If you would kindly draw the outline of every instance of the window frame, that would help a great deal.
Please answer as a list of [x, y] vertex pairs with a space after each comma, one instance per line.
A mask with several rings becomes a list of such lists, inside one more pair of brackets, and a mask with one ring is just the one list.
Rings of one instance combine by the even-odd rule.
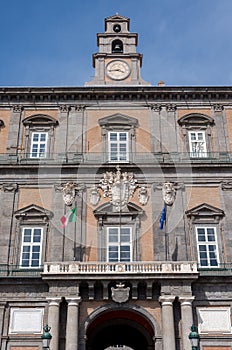
[[[34, 131], [33, 131], [31, 135], [31, 145], [30, 154], [30, 158], [37, 159], [46, 158], [47, 154], [47, 150], [48, 136], [48, 132]], [[41, 156], [41, 150], [40, 146], [42, 145], [45, 144], [45, 146], [44, 150]], [[45, 141], [41, 141], [40, 139], [42, 135], [46, 135], [46, 139]], [[39, 140], [37, 141], [34, 140], [34, 137], [36, 134], [39, 135]], [[33, 146], [36, 145], [37, 145], [37, 151], [33, 151]], [[33, 156], [34, 153], [36, 153], [36, 156]]]
[[141, 257], [141, 216], [145, 213], [140, 207], [133, 203], [129, 202], [128, 205], [128, 211], [124, 212], [115, 212], [111, 203], [106, 203], [102, 204], [94, 210], [94, 215], [98, 222], [98, 260], [104, 262], [108, 261], [107, 242], [107, 228], [120, 227], [130, 227], [131, 231], [131, 261], [140, 261]]
[[[201, 225], [196, 225], [195, 229], [196, 235], [198, 257], [198, 259], [199, 266], [202, 268], [217, 268], [220, 266], [219, 251], [217, 235], [217, 230], [215, 226]], [[209, 229], [213, 229], [214, 233], [214, 241], [210, 241], [208, 237], [208, 233], [207, 232]], [[200, 246], [205, 246], [206, 248], [205, 252], [206, 254], [206, 259], [202, 259], [201, 256]], [[205, 232], [204, 234], [206, 239], [205, 241], [200, 241], [199, 238], [199, 230], [204, 230]], [[211, 254], [209, 247], [211, 246], [215, 246], [215, 248], [213, 252], [215, 255], [214, 259], [210, 258], [210, 252]], [[211, 264], [211, 260], [216, 260], [216, 265]], [[207, 265], [202, 264], [202, 261], [203, 261], [205, 260], [207, 261]]]
[[[24, 144], [25, 154], [26, 158], [34, 159], [35, 160], [44, 159], [48, 158], [52, 156], [54, 151], [54, 144], [55, 134], [54, 130], [57, 126], [59, 124], [57, 120], [48, 115], [39, 114], [33, 115], [28, 117], [23, 120], [23, 124], [25, 128], [25, 140]], [[46, 149], [44, 158], [39, 156], [35, 157], [32, 156], [33, 142], [33, 134], [46, 134]]]
[[[16, 229], [15, 234], [15, 247], [11, 247], [11, 254], [13, 258], [13, 264], [21, 269], [39, 269], [43, 266], [43, 262], [45, 258], [46, 254], [47, 244], [47, 239], [50, 226], [50, 221], [54, 215], [51, 211], [39, 206], [35, 205], [36, 204], [32, 204], [28, 206], [18, 210], [14, 213], [17, 221]], [[24, 237], [23, 233], [25, 229], [42, 229], [41, 235], [39, 265], [34, 267], [32, 266], [22, 266], [22, 249], [24, 242]]]
[[119, 161], [110, 160], [110, 149], [109, 134], [114, 132], [117, 133], [127, 133], [127, 155], [126, 159], [119, 162], [121, 163], [128, 163], [133, 160], [133, 155], [136, 151], [135, 132], [135, 128], [138, 127], [138, 121], [136, 118], [127, 116], [119, 113], [112, 115], [99, 119], [98, 122], [101, 128], [102, 142], [102, 153], [103, 157], [102, 162], [115, 163]]
[[[209, 156], [213, 152], [212, 137], [212, 129], [215, 124], [214, 119], [205, 114], [197, 113], [192, 113], [185, 115], [178, 120], [178, 124], [180, 125], [183, 138], [183, 151], [188, 153], [190, 157], [194, 159], [201, 158], [205, 158]], [[192, 146], [190, 138], [190, 132], [195, 133], [204, 133], [204, 146], [205, 152], [199, 153], [202, 156], [194, 156], [192, 150]]]
[[[24, 226], [26, 227], [22, 227], [21, 234], [22, 235], [21, 242], [20, 264], [20, 268], [30, 269], [39, 268], [41, 267], [42, 256], [43, 240], [43, 227], [35, 226]], [[39, 260], [38, 258], [39, 264], [35, 266], [33, 266], [33, 253], [38, 254], [38, 252], [33, 252], [33, 247], [39, 247]], [[33, 242], [35, 230], [41, 230], [40, 233], [40, 241], [39, 243]], [[27, 230], [31, 230], [31, 241], [25, 242], [25, 231]], [[23, 260], [29, 260], [29, 266], [23, 265]], [[23, 259], [23, 255], [29, 253], [29, 259]], [[30, 247], [30, 248], [29, 252], [24, 251], [24, 247]]]
[[[190, 157], [193, 158], [203, 158], [207, 157], [208, 154], [207, 149], [206, 142], [205, 131], [195, 130], [189, 130], [188, 133], [188, 137], [190, 152]], [[198, 136], [200, 134], [204, 135], [203, 136], [203, 141], [202, 139], [203, 147], [203, 152], [201, 151], [194, 151], [193, 143], [195, 142], [196, 144], [200, 143]], [[191, 137], [192, 134], [194, 134], [197, 136], [196, 139], [197, 140], [192, 140]]]
[[[108, 157], [108, 161], [111, 163], [119, 163], [128, 162], [129, 160], [128, 144], [128, 140], [129, 136], [127, 131], [109, 131], [108, 136], [109, 150]], [[120, 140], [120, 134], [125, 134], [126, 136], [126, 141], [122, 140]], [[111, 140], [111, 136], [112, 134], [116, 134], [117, 136], [117, 140]], [[112, 145], [116, 145], [116, 151], [113, 152], [112, 149]], [[125, 151], [121, 151], [121, 145], [125, 145]], [[111, 159], [113, 158], [111, 154], [116, 153], [116, 159]], [[119, 159], [124, 157], [122, 156], [126, 157], [123, 159]]]
[[[132, 227], [128, 225], [123, 226], [117, 225], [113, 226], [106, 226], [106, 239], [107, 249], [106, 258], [107, 262], [115, 262], [115, 263], [119, 262], [123, 263], [132, 262], [133, 260], [133, 250]], [[126, 246], [129, 246], [129, 260], [123, 260], [121, 259], [121, 255], [122, 251], [121, 248]], [[123, 243], [121, 237], [121, 230], [123, 230], [124, 229], [129, 229], [129, 237], [130, 235], [129, 244], [128, 241], [127, 241]], [[117, 247], [118, 259], [116, 260], [110, 260], [110, 252], [109, 248], [112, 247]], [[118, 238], [117, 242], [110, 242], [109, 237], [110, 232], [109, 231], [115, 229], [117, 229], [117, 234]]]

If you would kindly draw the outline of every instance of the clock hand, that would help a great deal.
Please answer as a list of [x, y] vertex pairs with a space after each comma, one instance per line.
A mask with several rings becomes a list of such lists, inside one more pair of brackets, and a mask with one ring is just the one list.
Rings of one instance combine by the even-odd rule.
[[115, 71], [121, 72], [124, 73], [124, 70], [118, 69], [113, 69], [109, 70], [110, 72]]

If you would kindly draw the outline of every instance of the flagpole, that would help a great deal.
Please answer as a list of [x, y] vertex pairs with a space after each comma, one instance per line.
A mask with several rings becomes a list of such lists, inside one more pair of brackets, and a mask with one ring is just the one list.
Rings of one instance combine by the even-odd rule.
[[164, 231], [165, 241], [165, 261], [168, 261], [168, 241], [167, 226], [167, 205], [166, 208], [166, 215], [164, 225], [165, 233]]
[[[76, 234], [77, 236], [77, 229], [76, 231], [77, 225], [77, 220], [75, 220], [74, 231], [74, 240], [73, 255], [73, 259], [75, 262], [76, 258], [76, 249], [77, 239]], [[75, 200], [75, 208], [77, 208], [77, 200]]]
[[168, 207], [166, 204], [166, 210], [165, 225], [165, 233], [164, 231], [165, 239], [165, 258], [167, 262], [169, 259], [169, 236], [167, 231], [168, 225]]

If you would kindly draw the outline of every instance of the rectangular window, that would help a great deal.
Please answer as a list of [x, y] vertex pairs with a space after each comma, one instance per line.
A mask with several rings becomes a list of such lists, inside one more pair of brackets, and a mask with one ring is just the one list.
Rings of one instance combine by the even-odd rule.
[[198, 158], [207, 157], [206, 143], [205, 140], [205, 132], [199, 131], [190, 131], [189, 134], [190, 155], [190, 157]]
[[110, 262], [128, 262], [132, 260], [132, 247], [131, 228], [129, 227], [111, 227], [107, 229], [107, 260]]
[[126, 132], [109, 132], [109, 161], [114, 162], [127, 162], [129, 157], [128, 156], [128, 133]]
[[20, 266], [22, 267], [29, 268], [40, 267], [41, 263], [42, 238], [43, 230], [42, 228], [23, 228], [22, 237], [21, 257], [20, 262]]
[[215, 227], [197, 227], [196, 229], [198, 248], [198, 255], [199, 263], [201, 267], [218, 267], [219, 265], [218, 252], [218, 247]]
[[44, 158], [46, 157], [47, 147], [47, 133], [43, 132], [33, 132], [32, 135], [31, 147], [30, 158]]

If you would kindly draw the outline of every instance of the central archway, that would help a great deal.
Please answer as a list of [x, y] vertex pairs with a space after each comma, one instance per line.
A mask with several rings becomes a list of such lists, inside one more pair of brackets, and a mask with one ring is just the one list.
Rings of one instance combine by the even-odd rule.
[[113, 310], [102, 313], [91, 322], [87, 330], [87, 343], [86, 350], [105, 350], [111, 348], [109, 347], [125, 346], [133, 350], [142, 350], [154, 349], [154, 331], [152, 326], [148, 320], [144, 316], [133, 310]]

